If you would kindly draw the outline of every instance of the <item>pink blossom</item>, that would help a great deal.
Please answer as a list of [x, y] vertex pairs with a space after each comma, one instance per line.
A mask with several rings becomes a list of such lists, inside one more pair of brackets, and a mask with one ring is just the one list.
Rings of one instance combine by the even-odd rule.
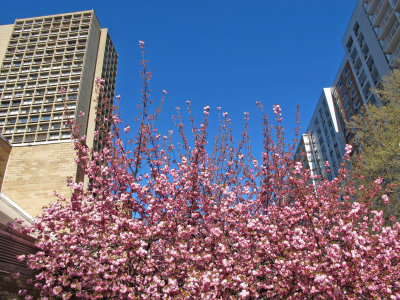
[[379, 177], [379, 178], [375, 180], [375, 182], [378, 186], [379, 185], [383, 182], [383, 178], [381, 177]]
[[24, 261], [26, 257], [25, 255], [20, 255], [16, 258], [20, 261]]
[[250, 295], [249, 291], [245, 290], [242, 290], [239, 294], [239, 296], [243, 299], [245, 299]]
[[348, 144], [347, 144], [345, 148], [345, 155], [348, 156], [351, 154], [352, 150], [352, 145]]
[[389, 198], [385, 193], [382, 197], [382, 199], [383, 203], [388, 204], [389, 202]]
[[[184, 126], [181, 115], [175, 116], [176, 132], [169, 131], [166, 139], [161, 138], [169, 128], [156, 128], [160, 107], [151, 110], [147, 66], [143, 58], [143, 91], [141, 107], [130, 143], [122, 143], [119, 112], [105, 117], [98, 112], [95, 140], [100, 147], [89, 148], [78, 127], [72, 127], [77, 164], [87, 180], [80, 182], [68, 177], [67, 184], [71, 192], [68, 199], [59, 194], [26, 231], [37, 237], [37, 253], [17, 256], [35, 272], [34, 284], [44, 299], [62, 298], [93, 299], [234, 299], [381, 298], [400, 297], [400, 240], [400, 224], [396, 215], [388, 225], [381, 211], [371, 210], [368, 197], [379, 193], [383, 178], [358, 187], [343, 163], [335, 180], [330, 181], [315, 175], [294, 158], [295, 145], [284, 142], [281, 107], [274, 105], [275, 118], [271, 126], [266, 115], [262, 115], [262, 152], [258, 153], [251, 147], [248, 126], [249, 114], [245, 113], [245, 129], [238, 141], [232, 136], [230, 120], [224, 112], [210, 135], [208, 128], [210, 106], [204, 106], [202, 122], [197, 123], [188, 105], [190, 126]], [[111, 110], [113, 102], [100, 97], [101, 109]], [[348, 144], [344, 161], [348, 160], [352, 149]], [[365, 199], [357, 196], [358, 189], [365, 190]], [[387, 194], [382, 196], [382, 203], [389, 202]], [[194, 136], [186, 136], [191, 129]]]
[[280, 106], [279, 104], [275, 104], [273, 107], [273, 111], [275, 115], [280, 116], [281, 116], [281, 111], [282, 111]]
[[57, 286], [53, 288], [52, 291], [55, 296], [60, 294], [62, 290], [61, 286]]

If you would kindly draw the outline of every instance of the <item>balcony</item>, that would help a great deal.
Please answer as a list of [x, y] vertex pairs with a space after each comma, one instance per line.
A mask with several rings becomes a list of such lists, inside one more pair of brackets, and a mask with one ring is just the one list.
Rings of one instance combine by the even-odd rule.
[[391, 25], [392, 25], [396, 18], [396, 14], [393, 14], [393, 9], [389, 6], [382, 18], [380, 18], [380, 23], [375, 25], [379, 25], [380, 28], [381, 26], [381, 32], [378, 38], [382, 39], [387, 34], [390, 29]]
[[367, 1], [369, 2], [365, 2], [363, 5], [366, 12], [368, 15], [368, 13], [370, 10], [372, 3], [372, 1]]
[[385, 39], [384, 47], [383, 48], [386, 53], [392, 53], [395, 49], [395, 48], [398, 43], [400, 39], [400, 30], [398, 30], [400, 27], [400, 23], [396, 18], [396, 20], [391, 29], [388, 35]]
[[398, 2], [398, 0], [389, 0], [389, 2], [393, 9], [395, 9], [396, 6]]

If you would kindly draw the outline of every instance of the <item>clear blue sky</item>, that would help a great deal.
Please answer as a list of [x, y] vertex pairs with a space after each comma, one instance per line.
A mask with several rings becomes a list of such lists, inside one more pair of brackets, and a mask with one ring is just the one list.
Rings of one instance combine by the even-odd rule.
[[0, 24], [12, 24], [14, 19], [83, 10], [94, 9], [102, 27], [109, 28], [111, 37], [119, 55], [119, 61], [116, 93], [121, 95], [121, 107], [124, 120], [130, 122], [136, 113], [135, 107], [140, 98], [140, 60], [138, 40], [145, 40], [149, 65], [153, 75], [151, 86], [154, 100], [158, 99], [163, 89], [169, 91], [162, 120], [164, 128], [173, 127], [170, 117], [176, 106], [184, 107], [187, 99], [192, 101], [194, 111], [201, 114], [203, 105], [211, 105], [211, 113], [218, 106], [229, 112], [238, 135], [243, 113], [249, 110], [251, 118], [256, 119], [255, 101], [260, 100], [270, 112], [274, 103], [280, 103], [286, 116], [285, 124], [289, 132], [294, 127], [296, 103], [301, 106], [301, 126], [305, 130], [323, 87], [331, 85], [344, 53], [341, 40], [357, 0], [309, 0], [305, 1], [229, 0], [159, 0], [104, 1], [100, 0], [18, 1], [4, 0], [0, 12]]

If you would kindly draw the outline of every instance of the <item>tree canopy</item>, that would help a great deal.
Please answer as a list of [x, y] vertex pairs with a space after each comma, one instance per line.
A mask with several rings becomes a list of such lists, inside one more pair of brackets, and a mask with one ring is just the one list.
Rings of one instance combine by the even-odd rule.
[[381, 87], [375, 91], [383, 103], [381, 106], [369, 105], [364, 109], [362, 114], [355, 117], [351, 124], [352, 129], [355, 134], [353, 142], [358, 148], [359, 155], [354, 155], [351, 161], [351, 165], [353, 172], [359, 176], [359, 184], [363, 185], [379, 177], [383, 179], [383, 193], [389, 193], [392, 202], [388, 205], [382, 206], [378, 196], [374, 199], [375, 207], [384, 210], [385, 217], [389, 217], [393, 215], [399, 216], [400, 210], [400, 70], [394, 70], [391, 75], [384, 78]]

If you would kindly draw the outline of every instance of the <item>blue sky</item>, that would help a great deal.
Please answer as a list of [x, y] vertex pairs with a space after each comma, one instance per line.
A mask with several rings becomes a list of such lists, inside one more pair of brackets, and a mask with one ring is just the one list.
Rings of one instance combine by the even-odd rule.
[[[149, 67], [153, 76], [151, 84], [153, 98], [157, 101], [163, 89], [168, 91], [167, 100], [161, 121], [163, 128], [174, 127], [170, 117], [176, 106], [184, 107], [187, 99], [191, 100], [196, 115], [201, 115], [203, 105], [211, 105], [211, 114], [218, 105], [231, 116], [236, 134], [240, 134], [243, 112], [249, 111], [254, 124], [259, 124], [255, 102], [262, 101], [266, 109], [272, 112], [272, 105], [278, 103], [282, 106], [285, 117], [284, 125], [289, 132], [295, 125], [295, 115], [296, 103], [301, 107], [301, 126], [305, 131], [322, 89], [332, 83], [344, 53], [341, 40], [355, 5], [355, 0], [266, 1], [210, 0], [195, 1], [187, 0], [105, 1], [101, 0], [20, 1], [4, 0], [0, 12], [0, 24], [12, 24], [14, 19], [83, 10], [94, 9], [102, 27], [109, 28], [111, 37], [119, 55], [119, 61], [116, 93], [121, 95], [121, 108], [124, 121], [132, 123], [140, 96], [141, 85], [140, 76], [140, 55], [137, 40], [145, 41]], [[252, 138], [259, 139], [255, 132]], [[256, 131], [256, 125], [250, 129]]]

